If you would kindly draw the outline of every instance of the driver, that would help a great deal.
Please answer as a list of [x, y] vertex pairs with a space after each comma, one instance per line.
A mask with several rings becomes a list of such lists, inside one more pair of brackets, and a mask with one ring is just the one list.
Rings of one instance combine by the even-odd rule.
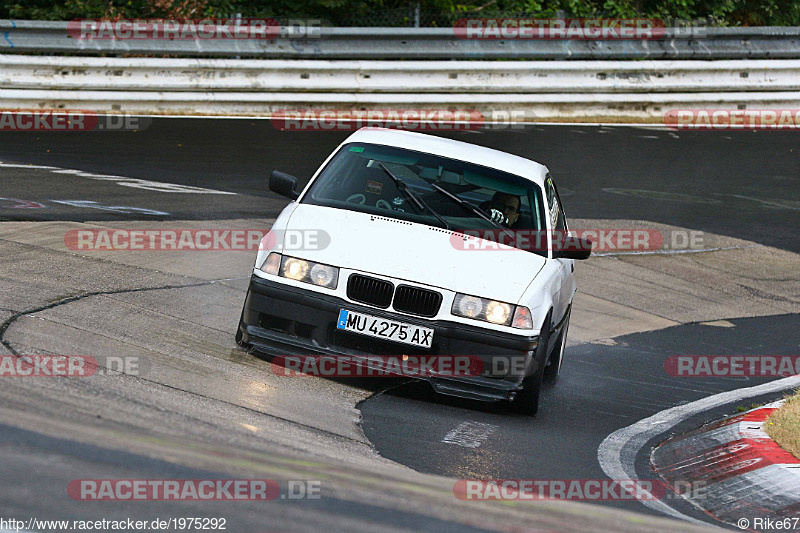
[[494, 194], [488, 207], [488, 211], [490, 218], [496, 222], [504, 224], [511, 228], [516, 223], [519, 217], [519, 212], [521, 205], [521, 200], [519, 196], [498, 191]]

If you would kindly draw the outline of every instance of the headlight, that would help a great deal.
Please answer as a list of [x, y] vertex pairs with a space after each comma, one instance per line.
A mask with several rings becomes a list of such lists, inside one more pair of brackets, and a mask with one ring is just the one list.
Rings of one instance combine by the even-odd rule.
[[483, 312], [484, 304], [480, 298], [460, 294], [457, 295], [453, 305], [453, 312], [454, 314], [470, 318], [476, 318]]
[[280, 275], [298, 281], [300, 281], [304, 279], [308, 273], [309, 269], [309, 265], [306, 261], [299, 259], [286, 257], [282, 262]]
[[451, 310], [453, 315], [485, 321], [501, 325], [510, 325], [516, 306], [506, 303], [472, 296], [458, 293], [455, 298]]
[[[279, 276], [332, 289], [337, 289], [339, 269], [340, 268], [282, 255], [280, 265]], [[265, 263], [269, 262], [269, 256]]]
[[317, 285], [328, 287], [332, 285], [335, 289], [338, 279], [338, 268], [333, 267], [321, 264], [315, 264], [310, 270], [309, 276], [311, 280], [311, 282]]
[[506, 324], [511, 316], [512, 305], [494, 301], [490, 301], [486, 307], [486, 320], [493, 323], [500, 324]]

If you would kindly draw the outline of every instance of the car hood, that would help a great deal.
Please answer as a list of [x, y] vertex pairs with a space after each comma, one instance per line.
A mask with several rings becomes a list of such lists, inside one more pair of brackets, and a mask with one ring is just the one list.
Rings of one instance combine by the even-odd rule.
[[496, 245], [486, 249], [464, 250], [458, 243], [464, 236], [439, 228], [400, 220], [341, 209], [305, 204], [299, 204], [289, 219], [286, 229], [291, 231], [320, 230], [324, 232], [319, 249], [303, 249], [295, 251], [285, 246], [285, 253], [313, 261], [385, 276], [512, 303], [517, 303], [532, 280], [544, 266], [546, 259], [533, 253]]

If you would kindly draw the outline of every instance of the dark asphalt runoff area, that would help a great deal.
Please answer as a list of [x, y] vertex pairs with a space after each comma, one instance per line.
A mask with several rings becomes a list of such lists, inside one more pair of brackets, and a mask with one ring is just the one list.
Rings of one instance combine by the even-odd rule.
[[[669, 355], [797, 355], [800, 351], [799, 315], [778, 315], [773, 317], [729, 319], [733, 327], [687, 324], [661, 330], [617, 337], [611, 346], [592, 343], [569, 347], [558, 384], [545, 392], [539, 414], [534, 419], [508, 413], [502, 406], [433, 396], [425, 384], [403, 382], [360, 403], [364, 431], [381, 455], [422, 472], [461, 478], [556, 479], [605, 479], [597, 458], [598, 445], [611, 433], [670, 407], [722, 392], [770, 381], [756, 378], [689, 378], [668, 376], [663, 365]], [[280, 132], [267, 120], [177, 119], [155, 118], [147, 130], [136, 132], [0, 133], [0, 220], [203, 220], [264, 218], [276, 216], [286, 202], [266, 189], [270, 171], [283, 170], [306, 182], [319, 164], [350, 132]], [[800, 145], [796, 132], [673, 132], [663, 128], [538, 125], [520, 129], [468, 132], [429, 132], [519, 154], [547, 165], [560, 187], [568, 218], [646, 220], [734, 237], [793, 252], [800, 252]], [[0, 448], [36, 455], [59, 449], [57, 441], [0, 429]], [[478, 423], [487, 433], [476, 448], [442, 442], [446, 435], [463, 423]], [[733, 404], [702, 413], [682, 423], [675, 431], [691, 429], [716, 418], [737, 412]], [[152, 182], [202, 188], [195, 194], [154, 194]], [[636, 468], [639, 478], [652, 479], [647, 456], [653, 441], [637, 457]], [[655, 514], [639, 502], [608, 502], [599, 504]], [[700, 520], [712, 521], [683, 502], [673, 502], [682, 513]], [[93, 469], [95, 456], [91, 453], [68, 458]], [[155, 465], [130, 465], [133, 473], [151, 472]], [[781, 393], [752, 401], [775, 400]], [[195, 473], [175, 471], [177, 478]], [[11, 470], [22, 479], [26, 472]], [[25, 165], [53, 167], [32, 169]]]
[[[426, 384], [407, 384], [371, 398], [360, 405], [366, 435], [384, 456], [421, 471], [465, 479], [532, 479], [543, 480], [602, 479], [606, 477], [598, 462], [597, 449], [606, 436], [619, 429], [681, 403], [687, 403], [718, 393], [768, 382], [771, 378], [719, 377], [671, 377], [665, 368], [666, 358], [672, 355], [796, 355], [798, 351], [797, 315], [782, 315], [773, 317], [732, 320], [733, 328], [692, 324], [618, 337], [613, 347], [587, 343], [568, 348], [558, 382], [544, 391], [539, 413], [532, 419], [512, 414], [501, 404], [473, 402], [434, 395]], [[736, 413], [738, 407], [747, 408], [759, 400], [771, 401], [782, 395], [774, 394], [703, 412], [685, 421], [644, 448], [635, 465], [638, 479], [657, 480], [648, 463], [650, 449], [672, 435]], [[476, 448], [443, 442], [448, 433], [465, 423], [483, 425], [488, 435]], [[654, 512], [635, 501], [608, 501], [603, 504], [643, 512]], [[706, 515], [677, 499], [670, 503], [684, 514], [702, 520]]]

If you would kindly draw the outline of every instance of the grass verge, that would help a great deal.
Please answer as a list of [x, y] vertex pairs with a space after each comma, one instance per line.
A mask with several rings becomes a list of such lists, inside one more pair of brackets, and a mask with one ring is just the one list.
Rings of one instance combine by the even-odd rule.
[[767, 434], [783, 448], [791, 453], [800, 460], [800, 389], [795, 391], [795, 395], [788, 398], [786, 402], [767, 419], [764, 426]]

